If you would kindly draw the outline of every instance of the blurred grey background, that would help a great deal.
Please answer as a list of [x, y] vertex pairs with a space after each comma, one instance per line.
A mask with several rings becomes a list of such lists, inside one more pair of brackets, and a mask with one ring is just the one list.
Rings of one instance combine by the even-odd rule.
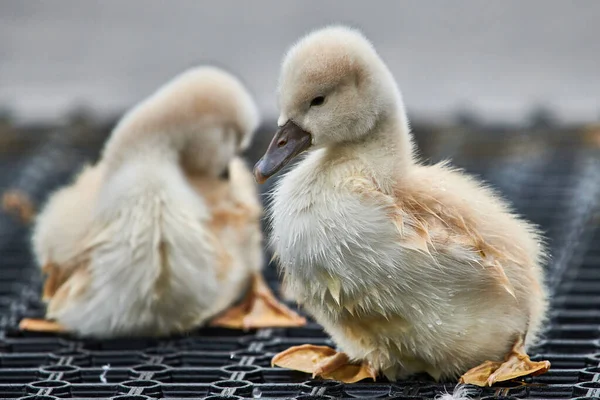
[[559, 121], [581, 123], [597, 121], [600, 116], [600, 0], [557, 1], [543, 0], [490, 2], [477, 0], [445, 1], [393, 1], [256, 0], [251, 2], [228, 0], [209, 1], [109, 0], [98, 1], [64, 0], [49, 2], [38, 1], [2, 0], [0, 4], [0, 105], [22, 120], [54, 120], [77, 106], [85, 105], [96, 112], [114, 114], [140, 100], [174, 75], [195, 64], [216, 62], [242, 77], [255, 95], [267, 120], [276, 116], [276, 86], [279, 64], [286, 48], [308, 31], [332, 23], [345, 23], [362, 29], [373, 42], [398, 79], [410, 113], [429, 120], [447, 120], [458, 112], [471, 111], [490, 121], [520, 122], [536, 107], [543, 106], [556, 113]]

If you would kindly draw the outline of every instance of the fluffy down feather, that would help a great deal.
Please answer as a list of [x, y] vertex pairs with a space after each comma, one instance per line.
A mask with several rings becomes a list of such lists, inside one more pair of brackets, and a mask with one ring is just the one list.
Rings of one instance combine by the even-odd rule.
[[[212, 67], [201, 67], [183, 73], [132, 109], [115, 128], [98, 164], [84, 169], [71, 185], [56, 192], [37, 218], [32, 241], [37, 262], [48, 275], [44, 292], [48, 304], [47, 317], [56, 321], [65, 329], [85, 336], [103, 337], [121, 335], [163, 335], [187, 330], [225, 309], [241, 295], [251, 276], [261, 265], [259, 221], [261, 210], [255, 192], [246, 184], [251, 175], [240, 160], [231, 161], [237, 151], [247, 146], [259, 121], [256, 106], [247, 91], [234, 76]], [[215, 207], [207, 202], [210, 193], [198, 191], [192, 181], [200, 179], [216, 180], [225, 168], [231, 168], [235, 179], [219, 183], [226, 189], [216, 203], [224, 202], [238, 194], [244, 197], [248, 207], [235, 203], [230, 212], [251, 208], [252, 212], [227, 234], [213, 230]], [[253, 260], [248, 261], [239, 254], [252, 251]]]
[[[285, 56], [280, 79], [280, 128], [262, 160], [255, 167], [256, 178], [264, 180], [305, 149], [309, 154], [278, 182], [272, 195], [271, 224], [271, 245], [278, 256], [286, 286], [325, 329], [352, 361], [365, 362], [393, 381], [418, 372], [427, 372], [436, 379], [453, 379], [487, 360], [503, 360], [506, 355], [524, 355], [518, 341], [524, 338], [527, 346], [536, 341], [548, 306], [541, 266], [547, 256], [537, 228], [515, 215], [503, 199], [479, 181], [446, 163], [424, 166], [416, 158], [403, 103], [394, 78], [369, 42], [359, 32], [339, 26], [316, 31], [299, 41]], [[547, 363], [529, 369], [547, 370]], [[320, 365], [320, 371], [332, 365]]]

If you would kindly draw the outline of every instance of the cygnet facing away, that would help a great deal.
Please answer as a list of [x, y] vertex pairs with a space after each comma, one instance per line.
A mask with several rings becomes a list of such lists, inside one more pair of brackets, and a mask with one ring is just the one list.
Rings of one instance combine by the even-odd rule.
[[[46, 320], [22, 320], [21, 329], [72, 332], [83, 336], [104, 337], [138, 335], [163, 335], [188, 331], [227, 309], [251, 287], [243, 303], [217, 320], [214, 324], [240, 328], [304, 324], [304, 319], [278, 302], [262, 279], [262, 257], [260, 219], [262, 211], [250, 170], [235, 155], [248, 145], [259, 122], [258, 112], [252, 97], [238, 79], [228, 73], [213, 67], [199, 67], [181, 74], [129, 111], [114, 129], [98, 164], [84, 169], [70, 186], [61, 189], [52, 196], [36, 220], [32, 242], [37, 261], [47, 276], [44, 288], [44, 298], [48, 303]], [[220, 178], [229, 169], [230, 179]]]

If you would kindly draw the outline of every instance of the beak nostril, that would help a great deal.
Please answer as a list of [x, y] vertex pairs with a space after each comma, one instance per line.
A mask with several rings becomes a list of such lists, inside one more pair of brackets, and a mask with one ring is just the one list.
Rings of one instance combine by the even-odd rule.
[[287, 139], [280, 139], [277, 144], [278, 147], [282, 147], [286, 145], [287, 143]]

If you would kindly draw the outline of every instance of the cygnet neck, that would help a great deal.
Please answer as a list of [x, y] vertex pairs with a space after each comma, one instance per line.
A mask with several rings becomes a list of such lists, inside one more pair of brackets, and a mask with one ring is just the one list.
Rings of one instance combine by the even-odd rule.
[[412, 138], [409, 130], [405, 113], [401, 108], [386, 115], [382, 115], [374, 127], [359, 140], [339, 143], [327, 149], [329, 157], [345, 157], [353, 159], [358, 159], [369, 167], [370, 172], [383, 191], [391, 194], [398, 178], [404, 175], [414, 162]]
[[[221, 141], [221, 136], [216, 134], [207, 134], [199, 140], [198, 135], [199, 126], [177, 126], [172, 128], [171, 132], [163, 130], [147, 128], [142, 130], [128, 129], [116, 130], [114, 136], [107, 144], [103, 157], [109, 171], [115, 172], [128, 162], [147, 162], [157, 165], [171, 165], [181, 169], [186, 175], [203, 176], [210, 178], [218, 178], [227, 167], [229, 161], [233, 156], [234, 150]], [[221, 127], [204, 127], [204, 129], [221, 129]]]
[[136, 160], [145, 160], [158, 162], [165, 161], [171, 163], [177, 162], [181, 150], [176, 145], [168, 136], [161, 132], [130, 129], [122, 129], [117, 128], [112, 137], [107, 143], [103, 153], [103, 158], [108, 167], [109, 171], [115, 171], [119, 169], [126, 163]]

